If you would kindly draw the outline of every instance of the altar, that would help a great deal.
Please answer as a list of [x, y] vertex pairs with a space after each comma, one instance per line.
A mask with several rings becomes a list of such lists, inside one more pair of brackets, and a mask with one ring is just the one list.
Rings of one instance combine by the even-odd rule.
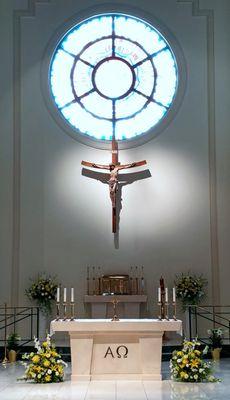
[[74, 381], [85, 380], [161, 380], [162, 335], [166, 331], [173, 331], [182, 334], [182, 321], [176, 320], [134, 319], [125, 319], [117, 321], [94, 319], [77, 319], [75, 320], [66, 320], [52, 321], [50, 329], [51, 334], [58, 332], [68, 332], [70, 336], [72, 371], [71, 379]]

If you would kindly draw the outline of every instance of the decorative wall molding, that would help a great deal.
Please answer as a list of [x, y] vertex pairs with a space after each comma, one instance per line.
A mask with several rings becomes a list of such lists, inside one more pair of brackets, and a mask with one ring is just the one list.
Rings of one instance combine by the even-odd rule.
[[210, 231], [211, 261], [212, 283], [212, 290], [213, 304], [220, 304], [220, 278], [218, 233], [218, 220], [217, 197], [217, 183], [216, 160], [216, 140], [215, 117], [215, 59], [214, 36], [214, 9], [200, 9], [200, 0], [177, 0], [177, 3], [190, 3], [192, 6], [192, 14], [194, 17], [201, 16], [206, 17], [207, 50], [207, 88], [208, 110], [209, 156], [209, 185], [210, 207]]
[[24, 17], [34, 17], [36, 12], [36, 4], [41, 3], [50, 3], [50, 0], [28, 0], [28, 4], [27, 9], [23, 9], [13, 10], [13, 177], [13, 181], [12, 224], [12, 250], [11, 273], [11, 305], [16, 306], [18, 305], [19, 296], [20, 246], [20, 217], [21, 177], [21, 19]]

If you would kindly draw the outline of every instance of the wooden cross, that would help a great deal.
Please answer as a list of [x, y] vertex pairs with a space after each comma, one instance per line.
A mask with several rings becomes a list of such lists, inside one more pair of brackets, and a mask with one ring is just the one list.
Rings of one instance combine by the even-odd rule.
[[118, 146], [117, 142], [114, 138], [112, 141], [112, 162], [108, 165], [102, 165], [86, 161], [82, 161], [81, 164], [88, 167], [100, 169], [105, 169], [110, 171], [110, 179], [108, 180], [110, 196], [111, 201], [112, 205], [112, 233], [116, 233], [117, 226], [116, 219], [116, 199], [119, 182], [118, 174], [120, 170], [125, 169], [141, 166], [146, 164], [146, 160], [141, 161], [128, 164], [121, 164], [118, 160]]

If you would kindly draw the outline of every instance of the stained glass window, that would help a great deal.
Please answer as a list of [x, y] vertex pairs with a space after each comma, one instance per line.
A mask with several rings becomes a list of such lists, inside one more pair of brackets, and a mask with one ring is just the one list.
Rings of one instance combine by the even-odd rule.
[[178, 77], [176, 60], [171, 48], [160, 32], [146, 22], [135, 17], [119, 14], [105, 14], [92, 17], [80, 23], [67, 32], [58, 45], [53, 55], [50, 67], [50, 84], [54, 101], [59, 111], [67, 122], [75, 131], [102, 140], [111, 140], [113, 137], [118, 140], [126, 140], [142, 134], [159, 123], [166, 115], [174, 99], [178, 83]]

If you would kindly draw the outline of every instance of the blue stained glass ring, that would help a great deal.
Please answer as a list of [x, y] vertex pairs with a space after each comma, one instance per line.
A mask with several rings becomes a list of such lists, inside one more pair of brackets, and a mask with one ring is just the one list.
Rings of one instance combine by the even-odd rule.
[[112, 13], [94, 16], [81, 22], [65, 34], [54, 51], [50, 66], [50, 82], [51, 92], [54, 102], [62, 116], [77, 134], [82, 134], [100, 140], [111, 140], [114, 136], [116, 140], [125, 141], [144, 134], [156, 125], [165, 117], [175, 98], [178, 86], [178, 70], [176, 60], [171, 48], [161, 33], [144, 20], [124, 14]]

